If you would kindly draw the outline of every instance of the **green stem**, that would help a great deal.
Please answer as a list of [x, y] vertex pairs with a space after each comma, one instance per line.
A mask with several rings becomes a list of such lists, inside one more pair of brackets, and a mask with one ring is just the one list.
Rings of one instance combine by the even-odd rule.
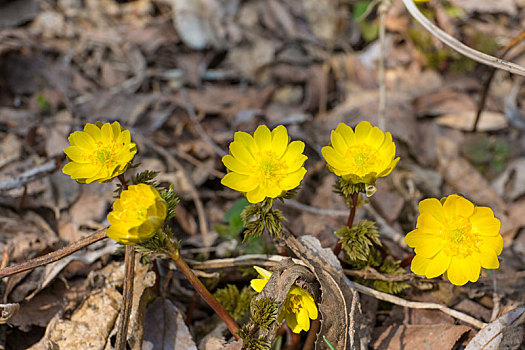
[[[352, 193], [352, 198], [349, 216], [347, 222], [347, 227], [351, 229], [353, 225], [354, 220], [360, 193], [357, 191]], [[338, 256], [342, 248], [342, 243], [338, 242], [333, 251], [336, 256]]]
[[175, 263], [180, 272], [184, 274], [184, 275], [197, 292], [204, 300], [217, 314], [225, 323], [232, 334], [237, 340], [241, 338], [238, 336], [239, 327], [233, 318], [207, 289], [193, 272], [180, 255], [178, 249], [169, 241], [168, 241], [166, 253]]

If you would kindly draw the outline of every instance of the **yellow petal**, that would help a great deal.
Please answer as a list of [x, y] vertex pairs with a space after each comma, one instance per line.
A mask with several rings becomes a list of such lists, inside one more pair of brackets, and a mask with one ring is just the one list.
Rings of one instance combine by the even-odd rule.
[[247, 200], [251, 203], [258, 203], [263, 201], [267, 196], [268, 195], [264, 192], [264, 188], [261, 186], [257, 186], [254, 190], [247, 192], [246, 196]]
[[89, 161], [86, 156], [86, 154], [85, 150], [77, 146], [70, 146], [67, 148], [63, 149], [64, 153], [73, 161], [79, 163], [88, 163]]
[[467, 283], [468, 279], [465, 273], [464, 268], [464, 263], [463, 259], [458, 258], [454, 256], [451, 260], [450, 265], [447, 271], [447, 277], [452, 284], [461, 286]]
[[421, 275], [426, 275], [426, 270], [431, 260], [431, 259], [424, 258], [418, 255], [416, 255], [413, 259], [411, 263], [411, 270], [414, 274]]
[[253, 173], [253, 171], [243, 163], [235, 158], [229, 154], [228, 155], [223, 156], [222, 161], [226, 168], [234, 172], [245, 175], [249, 175]]
[[68, 138], [69, 141], [72, 146], [78, 146], [89, 151], [93, 151], [96, 147], [95, 141], [94, 141], [93, 137], [88, 134], [88, 133], [81, 131], [74, 131]]
[[276, 198], [282, 195], [283, 190], [278, 184], [273, 181], [271, 181], [265, 186], [260, 185], [263, 189], [263, 190], [266, 194], [266, 196], [272, 198]]
[[422, 232], [429, 233], [438, 234], [438, 236], [443, 228], [443, 224], [439, 221], [436, 218], [436, 217], [426, 212], [421, 214], [418, 218], [417, 222], [417, 226]]
[[93, 176], [99, 172], [99, 168], [95, 167], [90, 164], [85, 164], [70, 162], [64, 166], [63, 171], [65, 174], [69, 175], [74, 179], [85, 179], [89, 178]]
[[[340, 171], [342, 170], [346, 170], [348, 165], [344, 163], [344, 160], [342, 155], [336, 151], [333, 147], [329, 146], [326, 146], [322, 148], [322, 154], [325, 159], [326, 162], [336, 170]], [[337, 172], [336, 175], [340, 175]]]
[[266, 279], [270, 279], [272, 272], [261, 267], [257, 266], [253, 266], [253, 267], [257, 272], [260, 275], [264, 278]]
[[427, 213], [435, 217], [438, 221], [443, 222], [445, 221], [445, 215], [443, 207], [439, 200], [435, 198], [428, 198], [430, 199], [425, 199], [419, 202], [419, 204], [418, 209], [420, 214], [425, 213]]
[[438, 237], [432, 236], [428, 236], [423, 239], [419, 241], [415, 248], [415, 253], [425, 258], [431, 258], [444, 248], [444, 240]]
[[118, 135], [116, 139], [116, 142], [118, 145], [125, 146], [131, 143], [131, 137], [130, 132], [129, 130], [125, 130], [118, 134]]
[[101, 130], [96, 125], [89, 123], [87, 123], [84, 128], [84, 131], [91, 135], [95, 141], [100, 141], [101, 139]]
[[341, 133], [337, 132], [333, 129], [331, 132], [331, 144], [332, 146], [338, 153], [345, 154], [348, 148], [348, 146]]
[[484, 248], [489, 249], [492, 251], [497, 255], [501, 254], [501, 253], [503, 246], [503, 239], [501, 235], [496, 235], [498, 236], [482, 236], [482, 242], [480, 247], [486, 247]]
[[307, 171], [304, 167], [303, 167], [298, 170], [285, 176], [284, 178], [280, 180], [279, 185], [279, 187], [283, 190], [288, 190], [293, 189], [299, 186], [305, 175]]
[[103, 123], [101, 130], [101, 139], [105, 142], [113, 141], [114, 140], [113, 135], [113, 130], [110, 124], [108, 123], [104, 124]]
[[254, 140], [258, 147], [261, 152], [272, 149], [271, 148], [271, 133], [267, 126], [265, 125], [258, 126], [258, 127], [254, 133]]
[[458, 195], [454, 194], [448, 196], [443, 206], [444, 211], [447, 216], [451, 217], [459, 215], [465, 217], [471, 216], [474, 211], [474, 204], [466, 199]]
[[422, 241], [429, 237], [427, 233], [422, 232], [419, 228], [410, 232], [405, 236], [404, 240], [407, 245], [413, 248], [415, 247]]
[[447, 255], [441, 250], [438, 254], [430, 259], [430, 262], [426, 269], [426, 278], [433, 278], [443, 274], [449, 267], [451, 259], [451, 257]]
[[105, 168], [98, 168], [96, 173], [92, 176], [85, 179], [85, 182], [88, 184], [93, 183], [91, 182], [97, 181], [101, 183], [110, 179], [111, 178], [109, 170]]
[[231, 188], [237, 191], [244, 192], [248, 192], [254, 190], [258, 185], [256, 181], [252, 177], [245, 175], [240, 174], [233, 172], [229, 172], [231, 173], [226, 174], [221, 181], [223, 185]]
[[[393, 150], [395, 154], [395, 146], [392, 142], [388, 144], [384, 144], [385, 138], [385, 133], [384, 133], [377, 127], [373, 127], [369, 132], [367, 139], [365, 140], [366, 144], [370, 146], [373, 150], [378, 150], [382, 145], [384, 149], [389, 149], [393, 144]], [[389, 157], [393, 157], [393, 155]]]
[[296, 333], [300, 333], [302, 329], [301, 328], [298, 323], [297, 319], [297, 315], [293, 313], [286, 313], [285, 311], [284, 316], [285, 318], [288, 325], [288, 326], [292, 332]]
[[287, 152], [282, 158], [281, 160], [285, 163], [286, 167], [286, 172], [290, 173], [296, 171], [303, 166], [304, 162], [307, 160], [307, 156], [303, 154], [296, 155], [295, 153], [290, 154]]
[[271, 147], [277, 158], [279, 158], [283, 155], [286, 150], [289, 141], [289, 137], [286, 129], [283, 125], [279, 125], [271, 131], [272, 136]]
[[268, 281], [269, 280], [261, 279], [252, 279], [250, 282], [251, 287], [256, 291], [259, 293], [263, 290]]
[[384, 177], [390, 174], [394, 169], [397, 165], [400, 159], [399, 157], [395, 159], [390, 163], [390, 164], [386, 170], [386, 171], [383, 172], [379, 174], [380, 177]]
[[498, 235], [501, 227], [501, 221], [494, 217], [492, 209], [485, 207], [476, 207], [473, 214], [470, 218], [470, 221], [475, 232], [481, 235], [486, 236], [494, 236]]
[[[122, 130], [120, 125], [119, 122], [115, 121], [115, 122], [111, 124], [111, 126], [113, 133], [113, 139], [115, 139], [115, 140], [119, 138], [122, 132], [121, 130]], [[129, 130], [124, 130], [127, 131], [128, 131], [129, 134]]]
[[481, 270], [481, 265], [479, 262], [479, 260], [472, 255], [471, 255], [464, 258], [464, 265], [463, 265], [465, 277], [466, 276], [470, 282], [476, 282], [479, 278]]
[[286, 152], [283, 156], [284, 157], [298, 156], [304, 152], [305, 145], [304, 142], [300, 141], [292, 141], [288, 146]]
[[354, 145], [356, 141], [355, 134], [352, 128], [346, 124], [344, 123], [339, 123], [335, 131], [340, 134], [341, 134], [345, 141], [348, 146]]
[[368, 138], [368, 136], [372, 128], [371, 124], [367, 121], [361, 121], [356, 127], [355, 129], [356, 141], [357, 144], [364, 144]]
[[294, 331], [295, 333], [299, 333], [301, 330], [308, 331], [310, 328], [310, 320], [308, 316], [308, 313], [305, 308], [300, 308], [298, 313], [296, 315], [297, 322], [299, 330], [298, 332]]
[[231, 155], [244, 164], [249, 165], [251, 165], [255, 163], [255, 161], [253, 157], [251, 152], [248, 149], [242, 142], [235, 141], [231, 143], [229, 147]]
[[245, 132], [239, 131], [234, 134], [234, 142], [240, 143], [244, 145], [252, 154], [252, 155], [258, 152], [259, 150], [252, 135], [249, 134]]
[[480, 249], [479, 253], [475, 256], [478, 260], [480, 264], [483, 268], [490, 269], [495, 269], [499, 268], [499, 261], [496, 254], [490, 249], [484, 248], [486, 247], [481, 246]]

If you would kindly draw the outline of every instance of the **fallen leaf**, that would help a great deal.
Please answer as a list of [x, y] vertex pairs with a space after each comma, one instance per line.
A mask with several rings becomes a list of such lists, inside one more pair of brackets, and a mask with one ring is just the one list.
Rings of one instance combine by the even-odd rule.
[[501, 316], [486, 326], [476, 334], [476, 335], [468, 344], [464, 350], [476, 350], [480, 349], [489, 350], [497, 350], [502, 349], [513, 350], [518, 349], [524, 338], [524, 331], [523, 326], [525, 318], [525, 307], [521, 307], [510, 311]]
[[377, 350], [393, 350], [414, 349], [437, 350], [450, 350], [455, 349], [461, 344], [460, 339], [470, 332], [472, 328], [461, 325], [438, 324], [432, 325], [399, 325], [387, 327], [377, 327], [373, 332], [372, 337], [371, 348]]
[[[443, 115], [437, 118], [436, 121], [439, 125], [447, 126], [448, 127], [466, 131], [471, 131], [475, 121], [476, 113], [473, 109], [468, 111], [460, 111], [450, 114]], [[487, 111], [482, 111], [477, 127], [477, 131], [494, 131], [504, 129], [508, 127], [508, 121], [503, 113]]]
[[198, 350], [185, 323], [182, 315], [178, 308], [168, 299], [159, 297], [147, 308], [144, 330], [144, 338], [142, 346], [142, 350], [175, 350], [179, 349]]

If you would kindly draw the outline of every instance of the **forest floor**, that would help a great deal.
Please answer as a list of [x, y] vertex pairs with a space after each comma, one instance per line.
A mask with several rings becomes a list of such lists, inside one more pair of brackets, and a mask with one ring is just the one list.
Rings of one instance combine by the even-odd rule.
[[[473, 317], [482, 324], [500, 319], [499, 328], [485, 337], [497, 337], [503, 349], [519, 349], [524, 338], [525, 262], [525, 121], [519, 103], [525, 92], [520, 78], [499, 70], [487, 85], [492, 69], [469, 60], [444, 46], [409, 16], [401, 1], [393, 1], [386, 15], [385, 82], [380, 81], [377, 67], [381, 57], [378, 12], [370, 1], [298, 0], [133, 0], [0, 0], [0, 248], [3, 268], [54, 251], [107, 226], [116, 183], [78, 184], [62, 173], [69, 134], [88, 123], [118, 121], [130, 131], [138, 149], [135, 172], [148, 169], [160, 172], [157, 179], [164, 186], [172, 185], [181, 200], [170, 226], [181, 243], [181, 253], [212, 292], [233, 283], [240, 290], [257, 276], [251, 265], [275, 266], [280, 249], [267, 234], [242, 244], [241, 210], [247, 205], [241, 194], [220, 184], [226, 170], [221, 161], [236, 131], [253, 132], [258, 125], [285, 125], [292, 140], [304, 141], [307, 174], [295, 199], [276, 204], [295, 234], [316, 236], [324, 247], [334, 247], [338, 239], [333, 233], [345, 225], [349, 210], [333, 189], [336, 177], [328, 171], [320, 149], [330, 143], [330, 132], [341, 122], [354, 126], [364, 119], [392, 133], [400, 163], [388, 177], [377, 180], [377, 191], [357, 212], [356, 220], [367, 219], [378, 223], [383, 254], [402, 265], [393, 275], [379, 267], [343, 265], [350, 280], [373, 288], [380, 281], [404, 300], [439, 304]], [[115, 343], [124, 272], [123, 250], [108, 238], [58, 262], [1, 280], [3, 304], [19, 302], [19, 312], [0, 326], [0, 349], [111, 349]], [[412, 275], [409, 264], [414, 252], [402, 240], [415, 227], [421, 199], [441, 197], [458, 192], [477, 205], [490, 206], [501, 221], [504, 244], [499, 270], [483, 271], [479, 281], [458, 287], [441, 278], [429, 280]], [[128, 342], [131, 349], [218, 349], [231, 335], [220, 326], [221, 322], [168, 260], [137, 261], [134, 305]], [[468, 344], [480, 328], [438, 310], [413, 308], [386, 302], [362, 293], [361, 307], [371, 349], [458, 349]], [[473, 48], [499, 57], [525, 26], [524, 0], [449, 0], [418, 4], [425, 15], [442, 29]], [[298, 349], [309, 342], [305, 332], [299, 337], [282, 328], [275, 348]], [[525, 66], [525, 45], [518, 42], [504, 57]], [[381, 83], [386, 85], [387, 99], [384, 119], [378, 118]], [[473, 129], [483, 90], [489, 88], [477, 128]], [[514, 309], [512, 321], [497, 318]]]

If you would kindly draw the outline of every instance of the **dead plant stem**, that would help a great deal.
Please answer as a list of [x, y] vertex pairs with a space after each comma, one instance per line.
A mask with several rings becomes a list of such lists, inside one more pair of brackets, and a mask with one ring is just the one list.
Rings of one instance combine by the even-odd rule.
[[14, 265], [0, 269], [0, 279], [6, 277], [52, 263], [68, 256], [94, 243], [106, 238], [106, 232], [107, 228], [104, 228], [89, 235], [76, 242], [58, 250], [42, 256]]
[[[123, 290], [123, 295], [122, 316], [117, 335], [116, 346], [116, 350], [126, 350], [127, 337], [129, 321], [131, 313], [133, 297], [134, 277], [135, 253], [135, 249], [134, 245], [126, 245], [125, 250], [125, 276]], [[123, 174], [122, 174], [117, 177], [122, 186], [123, 191], [128, 189], [127, 182]]]
[[378, 67], [379, 81], [379, 96], [378, 119], [378, 127], [384, 131], [386, 124], [386, 105], [387, 101], [386, 78], [385, 70], [386, 48], [386, 19], [388, 10], [390, 6], [390, 0], [382, 0], [379, 9], [380, 21], [379, 32], [380, 54]]

